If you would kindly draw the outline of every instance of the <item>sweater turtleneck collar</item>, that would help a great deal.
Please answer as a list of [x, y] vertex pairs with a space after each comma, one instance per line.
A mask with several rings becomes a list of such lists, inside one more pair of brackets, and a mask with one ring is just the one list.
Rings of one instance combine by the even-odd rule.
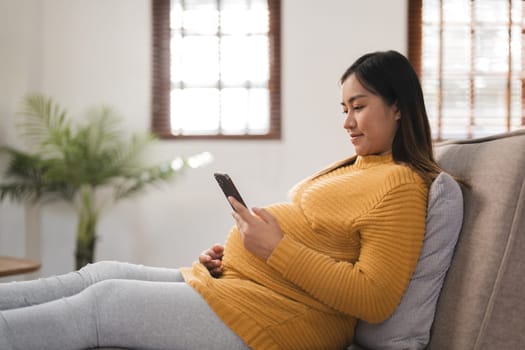
[[389, 154], [381, 155], [374, 155], [358, 156], [355, 161], [354, 165], [356, 168], [360, 168], [362, 169], [372, 167], [378, 165], [384, 164], [391, 163], [393, 162], [392, 153], [387, 153]]

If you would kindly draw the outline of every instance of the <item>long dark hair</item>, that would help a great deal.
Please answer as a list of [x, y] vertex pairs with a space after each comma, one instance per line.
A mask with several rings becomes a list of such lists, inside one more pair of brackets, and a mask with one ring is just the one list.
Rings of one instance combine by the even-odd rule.
[[396, 104], [400, 112], [399, 126], [394, 137], [392, 149], [392, 156], [395, 162], [405, 163], [422, 176], [426, 183], [430, 184], [437, 175], [442, 171], [434, 159], [431, 132], [421, 87], [418, 77], [409, 61], [401, 54], [395, 51], [385, 51], [365, 54], [359, 58], [345, 71], [340, 80], [341, 85], [352, 73], [365, 89], [380, 97], [390, 106]]

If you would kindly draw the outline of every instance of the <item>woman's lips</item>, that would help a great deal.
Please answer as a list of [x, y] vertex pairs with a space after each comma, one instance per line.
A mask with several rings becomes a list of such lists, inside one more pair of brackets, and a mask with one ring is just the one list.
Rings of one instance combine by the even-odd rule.
[[350, 134], [351, 140], [352, 143], [356, 143], [363, 134]]

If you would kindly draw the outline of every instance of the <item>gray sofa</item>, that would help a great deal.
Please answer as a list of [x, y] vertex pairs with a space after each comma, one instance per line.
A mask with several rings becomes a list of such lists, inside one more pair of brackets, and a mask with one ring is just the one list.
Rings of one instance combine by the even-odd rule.
[[478, 139], [437, 144], [436, 154], [439, 164], [447, 171], [464, 179], [470, 184], [470, 188], [463, 187], [464, 203], [465, 210], [462, 228], [451, 265], [445, 280], [438, 304], [428, 349], [437, 350], [498, 349], [525, 349], [525, 129], [514, 132]]

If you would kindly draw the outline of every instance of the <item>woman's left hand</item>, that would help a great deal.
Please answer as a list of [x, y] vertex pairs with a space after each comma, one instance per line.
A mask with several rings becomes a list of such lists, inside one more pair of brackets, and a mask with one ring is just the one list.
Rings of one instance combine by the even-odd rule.
[[235, 209], [232, 215], [236, 222], [237, 227], [241, 235], [245, 248], [256, 256], [266, 261], [283, 237], [283, 234], [275, 217], [266, 210], [261, 208], [252, 208], [254, 215], [244, 206], [232, 197], [227, 198]]

